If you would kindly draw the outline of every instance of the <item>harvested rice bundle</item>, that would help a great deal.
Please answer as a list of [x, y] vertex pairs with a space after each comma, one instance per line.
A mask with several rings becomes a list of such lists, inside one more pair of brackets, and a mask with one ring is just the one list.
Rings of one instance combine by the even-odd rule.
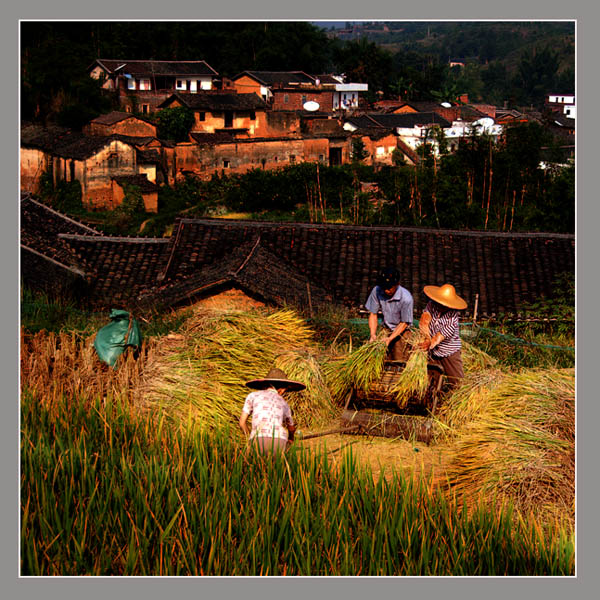
[[291, 351], [280, 355], [275, 358], [274, 366], [283, 370], [290, 379], [306, 384], [306, 389], [299, 392], [289, 392], [287, 397], [295, 419], [301, 423], [313, 422], [318, 415], [319, 420], [327, 421], [335, 414], [335, 408], [331, 394], [326, 383], [319, 363], [316, 357], [307, 350]]
[[465, 373], [469, 373], [475, 371], [479, 371], [493, 367], [497, 364], [497, 360], [482, 350], [464, 340], [461, 340], [462, 350], [462, 356]]
[[403, 370], [400, 375], [398, 380], [390, 390], [390, 394], [394, 396], [397, 404], [399, 408], [404, 408], [410, 398], [423, 399], [427, 391], [429, 384], [429, 380], [427, 366], [428, 361], [427, 352], [417, 346], [414, 346]]
[[324, 369], [333, 398], [338, 401], [342, 400], [353, 388], [367, 392], [372, 383], [381, 377], [387, 349], [386, 343], [382, 339], [367, 342], [350, 353], [346, 357], [333, 359], [325, 364]]
[[468, 497], [481, 494], [489, 499], [493, 494], [499, 500], [510, 500], [521, 512], [548, 511], [572, 522], [573, 516], [574, 482], [574, 369], [558, 370], [525, 370], [519, 373], [497, 373], [497, 378], [488, 389], [472, 389], [472, 401], [478, 408], [471, 411], [470, 421], [464, 422], [455, 444], [446, 473], [449, 488]]
[[481, 411], [486, 401], [487, 395], [502, 381], [504, 374], [495, 368], [486, 370], [477, 371], [466, 374], [459, 387], [456, 388], [450, 396], [446, 398], [439, 412], [439, 417], [453, 432], [457, 433], [467, 423], [473, 420]]
[[[192, 419], [209, 428], [214, 428], [228, 422], [232, 424], [236, 422], [245, 397], [249, 391], [245, 383], [272, 367], [277, 356], [286, 350], [290, 352], [308, 347], [312, 340], [312, 331], [300, 317], [291, 310], [269, 311], [261, 310], [226, 312], [207, 318], [202, 316], [188, 324], [178, 348], [172, 348], [156, 362], [148, 375], [145, 395], [147, 403], [163, 405], [178, 420]], [[313, 398], [303, 397], [298, 400], [297, 409], [304, 418], [317, 418], [322, 405], [310, 407]], [[304, 366], [311, 367], [307, 359]]]

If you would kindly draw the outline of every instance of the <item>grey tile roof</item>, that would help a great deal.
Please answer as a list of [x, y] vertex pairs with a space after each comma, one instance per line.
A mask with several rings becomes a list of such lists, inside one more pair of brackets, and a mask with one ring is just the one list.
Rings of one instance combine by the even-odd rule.
[[89, 71], [98, 64], [112, 74], [117, 73], [127, 73], [136, 76], [168, 76], [217, 75], [218, 73], [204, 61], [170, 61], [148, 60], [126, 60], [104, 59], [98, 59], [90, 66]]
[[[300, 304], [308, 301], [307, 282], [315, 303], [332, 296], [334, 302], [356, 308], [364, 304], [378, 272], [383, 266], [394, 265], [401, 271], [401, 284], [413, 293], [417, 314], [427, 301], [422, 292], [425, 285], [451, 282], [468, 304], [466, 315], [471, 314], [477, 297], [479, 317], [493, 317], [501, 313], [518, 316], [526, 304], [551, 296], [557, 275], [575, 270], [575, 236], [566, 234], [508, 233], [389, 227], [366, 227], [326, 224], [248, 222], [212, 219], [178, 219], [170, 239], [128, 238], [46, 232], [47, 239], [57, 238], [67, 247], [77, 266], [92, 276], [89, 288], [89, 301], [93, 304], [175, 303], [202, 293], [211, 293], [221, 285], [236, 285], [273, 302], [295, 297]], [[41, 214], [39, 221], [28, 220], [22, 224], [32, 236], [47, 226]]]
[[223, 111], [224, 110], [253, 110], [266, 108], [266, 104], [256, 93], [245, 93], [241, 94], [231, 93], [201, 93], [176, 93], [172, 95], [159, 105], [159, 108], [167, 107], [176, 99], [189, 108], [195, 110]]
[[286, 85], [292, 83], [297, 83], [314, 84], [315, 82], [313, 77], [302, 71], [251, 71], [247, 70], [237, 75], [233, 79], [234, 81], [242, 76], [247, 75], [255, 79], [255, 80], [268, 86], [278, 84]]

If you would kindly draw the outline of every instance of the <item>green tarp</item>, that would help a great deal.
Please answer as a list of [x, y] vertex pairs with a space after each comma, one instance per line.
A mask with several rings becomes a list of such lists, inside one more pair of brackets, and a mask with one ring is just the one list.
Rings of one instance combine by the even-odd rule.
[[141, 344], [141, 334], [137, 320], [131, 316], [129, 312], [118, 309], [112, 309], [110, 315], [111, 322], [99, 330], [94, 341], [94, 347], [100, 359], [114, 368], [118, 358], [125, 350], [128, 346], [139, 347]]

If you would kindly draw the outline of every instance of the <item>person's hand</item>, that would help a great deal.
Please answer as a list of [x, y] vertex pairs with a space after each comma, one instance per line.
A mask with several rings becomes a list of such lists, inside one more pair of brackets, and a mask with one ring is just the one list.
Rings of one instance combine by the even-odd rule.
[[422, 341], [421, 341], [419, 345], [421, 349], [426, 351], [430, 349], [431, 339], [432, 338], [426, 338]]
[[377, 335], [375, 334], [371, 334], [370, 337], [369, 341], [372, 342], [376, 341], [377, 339]]

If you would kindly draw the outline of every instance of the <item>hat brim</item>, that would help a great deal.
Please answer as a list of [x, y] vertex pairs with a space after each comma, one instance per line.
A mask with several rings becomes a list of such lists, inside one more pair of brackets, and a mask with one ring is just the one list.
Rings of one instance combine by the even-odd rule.
[[290, 391], [300, 391], [305, 389], [306, 385], [300, 382], [284, 379], [255, 379], [247, 382], [245, 385], [250, 388], [259, 390], [267, 388], [272, 386], [276, 388], [285, 388]]
[[448, 299], [441, 295], [439, 286], [425, 286], [423, 289], [424, 293], [431, 299], [440, 304], [446, 307], [458, 310], [464, 310], [467, 306], [467, 302], [459, 296], [457, 295], [452, 299]]

